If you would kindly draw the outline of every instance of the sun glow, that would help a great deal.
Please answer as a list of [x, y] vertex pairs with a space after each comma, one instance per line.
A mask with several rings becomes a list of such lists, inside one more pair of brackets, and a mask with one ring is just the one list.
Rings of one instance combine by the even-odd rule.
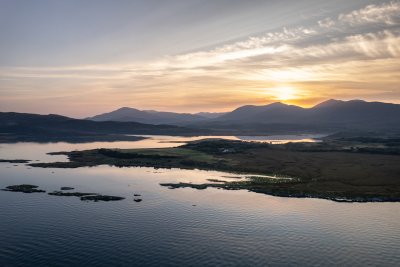
[[284, 101], [286, 100], [290, 100], [296, 98], [296, 89], [292, 87], [288, 86], [283, 86], [279, 87], [271, 88], [271, 93], [274, 97], [275, 99]]

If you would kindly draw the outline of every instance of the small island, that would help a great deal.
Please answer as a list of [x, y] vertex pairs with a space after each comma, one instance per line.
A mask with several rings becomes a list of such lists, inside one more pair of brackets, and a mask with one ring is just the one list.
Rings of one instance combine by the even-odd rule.
[[6, 191], [15, 192], [30, 193], [44, 193], [47, 191], [43, 190], [37, 188], [40, 186], [27, 184], [22, 184], [20, 185], [14, 185], [8, 186], [5, 188], [1, 190]]
[[76, 188], [65, 186], [64, 186], [59, 189], [65, 191], [69, 190], [73, 190]]
[[[37, 163], [28, 164], [35, 167], [52, 168], [74, 168], [88, 166], [109, 165], [121, 167], [132, 167], [136, 166], [145, 167], [214, 170], [245, 174], [252, 174], [248, 179], [237, 181], [211, 181], [205, 184], [176, 184], [168, 183], [160, 185], [172, 188], [189, 187], [199, 189], [214, 187], [230, 190], [241, 189], [278, 196], [293, 197], [312, 197], [328, 199], [339, 201], [362, 202], [371, 201], [400, 201], [400, 145], [399, 140], [354, 138], [350, 139], [342, 138], [327, 138], [323, 142], [309, 143], [291, 143], [275, 145], [264, 143], [249, 142], [215, 139], [207, 139], [193, 142], [174, 148], [144, 149], [95, 149], [91, 150], [53, 153], [67, 155], [69, 162]], [[267, 175], [274, 176], [274, 179], [263, 177]]]
[[[70, 192], [56, 191], [52, 191], [54, 192], [49, 192], [48, 195], [55, 196], [73, 196], [78, 197], [83, 201], [92, 201], [96, 202], [101, 201], [116, 201], [125, 199], [124, 197], [105, 195], [103, 195], [96, 193]], [[40, 186], [34, 185], [26, 184], [23, 184], [19, 185], [10, 185], [3, 189], [0, 190], [5, 191], [14, 192], [31, 193], [44, 193], [47, 191], [40, 189], [37, 188]], [[61, 187], [62, 190], [72, 190], [75, 188], [69, 187]]]
[[97, 193], [74, 192], [69, 192], [56, 191], [48, 193], [48, 195], [55, 196], [67, 196], [65, 197], [73, 196], [78, 197], [83, 201], [92, 201], [96, 202], [101, 201], [116, 201], [126, 199], [123, 197], [106, 195], [102, 195]]
[[30, 162], [30, 160], [20, 159], [0, 159], [0, 163], [26, 163]]

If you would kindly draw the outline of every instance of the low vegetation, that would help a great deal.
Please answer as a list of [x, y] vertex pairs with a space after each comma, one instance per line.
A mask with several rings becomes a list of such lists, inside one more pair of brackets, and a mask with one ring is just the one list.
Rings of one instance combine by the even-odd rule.
[[[238, 173], [254, 174], [249, 179], [231, 182], [217, 181], [199, 185], [189, 184], [161, 184], [170, 188], [187, 187], [202, 189], [210, 187], [216, 187], [226, 189], [245, 189], [256, 192], [282, 196], [303, 197], [315, 197], [347, 201], [400, 201], [400, 149], [395, 140], [364, 140], [360, 138], [351, 140], [341, 139], [333, 139], [318, 143], [291, 143], [278, 145], [215, 139], [198, 140], [176, 148], [144, 149], [102, 149], [68, 152], [58, 152], [69, 157], [70, 162], [40, 163], [29, 164], [36, 167], [71, 168], [87, 166], [107, 165], [120, 166], [144, 166], [160, 168], [172, 168], [217, 170]], [[274, 175], [285, 179], [267, 179], [261, 175]], [[295, 179], [286, 179], [290, 177]]]

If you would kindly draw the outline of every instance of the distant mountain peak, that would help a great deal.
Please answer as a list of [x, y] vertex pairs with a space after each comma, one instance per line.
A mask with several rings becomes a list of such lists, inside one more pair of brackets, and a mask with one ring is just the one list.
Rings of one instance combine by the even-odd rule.
[[194, 115], [198, 115], [208, 119], [214, 119], [226, 114], [228, 112], [199, 112]]
[[318, 109], [319, 108], [325, 108], [339, 106], [363, 105], [369, 105], [373, 103], [378, 103], [387, 104], [389, 103], [375, 102], [368, 102], [364, 100], [357, 99], [345, 101], [341, 100], [329, 99], [313, 107], [314, 108]]
[[368, 103], [366, 101], [358, 99], [353, 99], [355, 100], [350, 100], [346, 102], [353, 103]]
[[266, 105], [269, 106], [288, 106], [288, 105], [281, 102], [273, 102], [273, 103]]
[[233, 112], [248, 110], [261, 109], [267, 109], [279, 107], [285, 107], [289, 106], [289, 105], [279, 102], [275, 102], [265, 105], [261, 106], [253, 105], [247, 105], [241, 106], [235, 109]]
[[152, 110], [141, 110], [133, 108], [127, 107], [123, 107], [116, 110], [110, 112], [97, 115], [93, 117], [87, 118], [88, 120], [99, 121], [110, 121], [131, 122], [135, 122], [151, 124], [173, 124], [171, 125], [183, 124], [189, 122], [204, 120], [205, 118], [198, 115], [185, 113], [163, 112]]
[[333, 99], [329, 99], [329, 100], [324, 101], [314, 106], [313, 108], [330, 107], [331, 107], [338, 104], [344, 103], [345, 101]]
[[287, 104], [280, 102], [275, 102], [270, 104], [269, 104], [265, 106], [264, 107], [268, 109], [275, 108], [291, 110], [296, 109], [303, 109], [302, 107], [294, 105]]
[[118, 109], [113, 112], [118, 111], [132, 111], [133, 110], [137, 111], [139, 110], [134, 108], [128, 107], [122, 107]]

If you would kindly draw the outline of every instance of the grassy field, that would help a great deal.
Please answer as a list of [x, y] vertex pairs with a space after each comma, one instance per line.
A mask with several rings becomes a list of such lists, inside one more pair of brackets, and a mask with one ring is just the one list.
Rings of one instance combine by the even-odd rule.
[[[117, 150], [101, 149], [72, 152], [60, 152], [69, 156], [70, 162], [58, 163], [35, 163], [30, 165], [37, 167], [50, 167], [71, 168], [85, 166], [93, 166], [106, 164], [117, 166], [146, 166], [160, 168], [174, 168], [216, 170], [239, 173], [255, 174], [246, 181], [230, 182], [220, 182], [216, 181], [201, 185], [185, 184], [162, 184], [171, 188], [182, 187], [193, 187], [199, 189], [210, 187], [217, 187], [227, 189], [245, 189], [256, 192], [283, 196], [306, 197], [318, 197], [338, 200], [343, 199], [355, 201], [400, 201], [400, 157], [397, 153], [396, 147], [391, 146], [389, 150], [384, 150], [385, 146], [374, 144], [370, 146], [364, 142], [362, 146], [364, 150], [355, 149], [355, 147], [361, 147], [359, 143], [338, 141], [313, 144], [295, 144], [277, 145], [221, 140], [204, 140], [190, 143], [177, 148], [143, 149], [129, 149]], [[256, 175], [275, 175], [295, 178], [277, 182], [270, 179], [261, 179]]]

